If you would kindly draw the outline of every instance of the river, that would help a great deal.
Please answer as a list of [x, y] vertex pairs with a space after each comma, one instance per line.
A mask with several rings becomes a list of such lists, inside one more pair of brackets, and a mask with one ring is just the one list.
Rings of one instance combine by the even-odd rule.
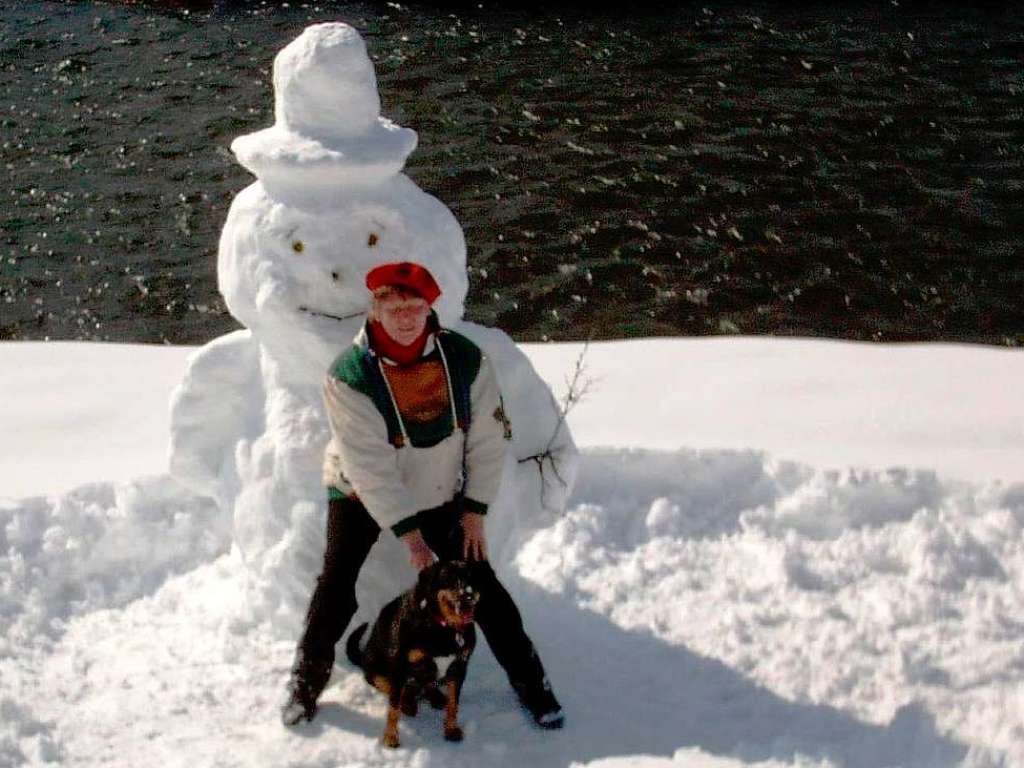
[[595, 10], [585, 5], [213, 2], [145, 4], [0, 1], [0, 238], [0, 339], [90, 339], [126, 342], [200, 343], [237, 327], [217, 291], [215, 249], [231, 198], [252, 180], [227, 149], [233, 138], [273, 123], [270, 69], [275, 53], [311, 21], [346, 20], [364, 35], [378, 71], [384, 114], [420, 134], [406, 173], [452, 209], [467, 233], [470, 279], [467, 318], [505, 328], [519, 340], [686, 336], [731, 333], [817, 336], [880, 341], [935, 340], [1024, 345], [1024, 171], [1024, 17], [1012, 9], [975, 10], [954, 4], [904, 8], [899, 2], [812, 3], [797, 11], [773, 2], [632, 4]]

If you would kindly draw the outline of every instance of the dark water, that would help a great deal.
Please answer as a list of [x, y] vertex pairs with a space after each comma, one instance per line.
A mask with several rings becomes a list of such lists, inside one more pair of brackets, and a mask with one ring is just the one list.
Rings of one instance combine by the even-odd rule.
[[216, 291], [216, 240], [232, 196], [252, 180], [226, 149], [234, 137], [272, 124], [270, 66], [275, 52], [312, 21], [345, 20], [362, 31], [377, 65], [385, 114], [420, 133], [420, 146], [406, 169], [414, 180], [451, 207], [466, 230], [471, 268], [470, 319], [502, 326], [523, 340], [738, 332], [890, 340], [954, 340], [1024, 345], [1024, 170], [1024, 17], [1013, 8], [979, 11], [952, 4], [920, 11], [887, 1], [809, 5], [798, 11], [767, 3], [692, 3], [665, 11], [630, 3], [600, 14], [569, 5], [547, 10], [469, 5], [229, 2], [141, 4], [0, 1], [0, 337], [199, 343], [236, 327]]

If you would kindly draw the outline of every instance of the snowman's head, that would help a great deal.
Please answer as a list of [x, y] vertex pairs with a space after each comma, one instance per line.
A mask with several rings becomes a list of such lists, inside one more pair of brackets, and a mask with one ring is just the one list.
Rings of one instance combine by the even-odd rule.
[[219, 287], [232, 314], [252, 331], [275, 356], [318, 382], [329, 363], [352, 339], [365, 320], [372, 299], [365, 277], [372, 268], [389, 262], [414, 261], [430, 271], [443, 293], [434, 306], [443, 325], [460, 319], [467, 290], [465, 243], [461, 228], [449, 210], [402, 175], [372, 190], [353, 191], [348, 199], [326, 208], [302, 209], [279, 202], [266, 193], [259, 181], [240, 194], [233, 204], [221, 238], [218, 267]]

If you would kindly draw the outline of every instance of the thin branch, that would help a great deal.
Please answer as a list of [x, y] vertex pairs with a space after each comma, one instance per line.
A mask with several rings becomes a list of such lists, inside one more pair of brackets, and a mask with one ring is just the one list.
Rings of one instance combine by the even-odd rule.
[[566, 378], [567, 389], [558, 408], [559, 416], [550, 438], [542, 451], [518, 460], [520, 464], [532, 461], [536, 464], [541, 478], [541, 506], [545, 507], [545, 491], [547, 484], [545, 473], [545, 459], [549, 462], [552, 472], [557, 480], [564, 488], [568, 485], [559, 472], [558, 451], [553, 448], [571, 410], [582, 401], [591, 390], [593, 379], [585, 376], [586, 368], [584, 360], [589, 347], [590, 339], [584, 345], [576, 359], [572, 376]]

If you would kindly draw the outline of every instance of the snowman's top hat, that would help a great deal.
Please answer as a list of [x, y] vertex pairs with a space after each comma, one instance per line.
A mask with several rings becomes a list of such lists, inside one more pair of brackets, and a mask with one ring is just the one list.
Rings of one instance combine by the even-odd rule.
[[237, 138], [230, 147], [240, 162], [268, 186], [314, 186], [371, 183], [399, 172], [418, 141], [415, 133], [380, 116], [380, 102], [374, 70], [361, 37], [351, 26], [341, 23], [326, 23], [309, 26], [299, 36], [278, 53], [274, 60], [275, 126]]

